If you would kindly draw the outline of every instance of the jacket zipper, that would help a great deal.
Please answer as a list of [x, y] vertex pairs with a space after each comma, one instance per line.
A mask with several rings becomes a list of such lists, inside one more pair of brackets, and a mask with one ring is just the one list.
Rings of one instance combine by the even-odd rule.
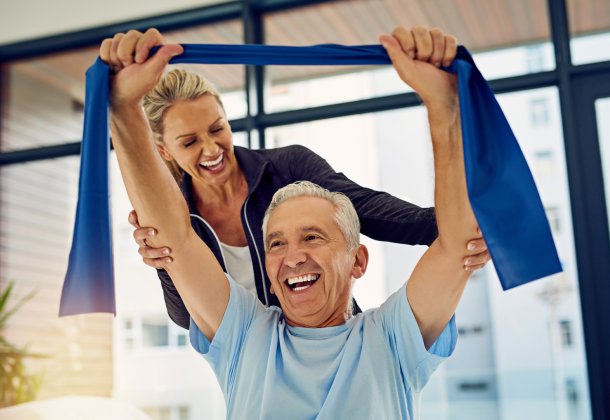
[[228, 266], [224, 255], [222, 246], [220, 241], [212, 227], [201, 217], [198, 215], [194, 214], [190, 214], [191, 217], [194, 217], [198, 219], [206, 225], [213, 234], [218, 244], [223, 262], [224, 267], [227, 273], [228, 273]]
[[259, 266], [261, 273], [261, 280], [263, 288], [265, 300], [265, 306], [267, 307], [269, 306], [266, 286], [264, 280], [265, 278], [258, 248], [250, 227], [247, 216], [246, 212], [247, 206], [250, 196], [248, 196], [245, 201], [243, 208], [243, 212], [244, 218], [254, 246], [258, 260]]

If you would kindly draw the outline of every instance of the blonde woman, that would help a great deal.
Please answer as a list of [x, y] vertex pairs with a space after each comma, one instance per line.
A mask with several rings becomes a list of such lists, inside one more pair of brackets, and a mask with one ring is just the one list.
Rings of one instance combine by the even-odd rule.
[[[335, 172], [325, 160], [305, 147], [295, 146], [266, 150], [253, 150], [233, 145], [232, 132], [219, 94], [213, 85], [200, 75], [182, 70], [173, 70], [158, 80], [143, 81], [138, 88], [147, 84], [154, 87], [150, 92], [142, 92], [142, 103], [150, 126], [137, 127], [143, 131], [150, 131], [159, 151], [180, 187], [189, 208], [193, 229], [212, 251], [221, 266], [235, 281], [254, 293], [263, 304], [279, 306], [279, 302], [270, 289], [271, 284], [265, 270], [265, 248], [263, 243], [262, 224], [265, 212], [276, 190], [297, 181], [310, 181], [331, 191], [344, 193], [353, 203], [360, 220], [362, 234], [377, 240], [412, 245], [431, 245], [438, 235], [434, 208], [422, 208], [382, 192], [361, 187], [340, 173]], [[100, 56], [119, 77], [131, 77], [135, 74], [151, 74], [140, 70], [145, 66], [159, 66], [159, 76], [171, 57], [167, 54], [148, 60], [150, 48], [166, 43], [158, 31], [151, 29], [144, 34], [134, 30], [103, 41]], [[188, 330], [190, 315], [165, 268], [172, 262], [170, 248], [155, 249], [147, 246], [146, 239], [156, 234], [155, 228], [141, 228], [133, 211], [129, 219], [136, 229], [134, 237], [140, 246], [139, 252], [147, 265], [158, 269], [169, 315], [176, 324]], [[439, 65], [449, 65], [455, 57], [456, 38], [435, 29], [429, 31], [419, 27], [409, 31], [400, 26], [397, 31], [405, 31], [403, 38], [413, 41], [412, 50], [419, 60]], [[469, 251], [480, 250], [480, 254], [463, 259], [467, 270], [481, 269], [490, 259], [483, 238], [465, 244]], [[174, 55], [182, 52], [178, 46], [172, 46]], [[119, 104], [123, 98], [113, 98], [110, 103]], [[445, 48], [433, 48], [433, 43], [442, 43]], [[110, 110], [125, 109], [125, 103]], [[353, 301], [354, 315], [360, 311]], [[425, 45], [415, 52], [415, 39], [420, 47]], [[130, 92], [130, 98], [139, 96]]]

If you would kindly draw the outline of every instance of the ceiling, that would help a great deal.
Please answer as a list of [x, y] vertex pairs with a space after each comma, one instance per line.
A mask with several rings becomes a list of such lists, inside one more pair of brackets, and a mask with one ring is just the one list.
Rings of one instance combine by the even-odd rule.
[[[349, 0], [332, 2], [265, 15], [265, 37], [269, 45], [310, 45], [328, 43], [352, 45], [377, 43], [379, 34], [389, 32], [400, 23], [408, 27], [419, 25], [442, 28], [445, 32], [455, 34], [459, 41], [473, 52], [541, 42], [549, 40], [550, 34], [545, 0]], [[67, 91], [76, 99], [84, 100], [85, 71], [98, 55], [98, 48], [88, 48], [9, 64], [10, 71], [17, 71]], [[571, 30], [574, 35], [603, 31], [610, 29], [610, 0], [568, 0]], [[164, 33], [168, 42], [234, 44], [243, 42], [242, 22], [237, 20]], [[244, 66], [236, 65], [209, 66], [195, 65], [181, 65], [181, 67], [201, 73], [224, 91], [244, 88]], [[339, 66], [268, 66], [267, 75], [273, 84], [349, 70]]]

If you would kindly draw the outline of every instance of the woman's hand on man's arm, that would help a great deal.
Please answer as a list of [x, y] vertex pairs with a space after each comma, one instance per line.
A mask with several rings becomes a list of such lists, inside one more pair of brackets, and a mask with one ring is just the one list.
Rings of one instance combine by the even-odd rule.
[[173, 259], [170, 257], [171, 249], [167, 247], [155, 248], [149, 246], [146, 240], [149, 239], [154, 238], [157, 233], [156, 229], [152, 228], [143, 228], [139, 225], [136, 211], [132, 210], [129, 215], [128, 222], [136, 229], [133, 234], [135, 240], [139, 247], [138, 252], [142, 257], [145, 264], [156, 269], [163, 269], [172, 263]]

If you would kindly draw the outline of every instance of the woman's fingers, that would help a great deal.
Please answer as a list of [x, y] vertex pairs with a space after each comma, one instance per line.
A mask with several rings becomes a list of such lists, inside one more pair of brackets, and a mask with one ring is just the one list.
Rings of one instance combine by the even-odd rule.
[[143, 258], [143, 262], [147, 265], [154, 268], [158, 269], [162, 269], [169, 265], [173, 261], [171, 257], [168, 257], [164, 258], [153, 259], [147, 258]]
[[483, 238], [478, 238], [480, 239], [475, 239], [468, 242], [467, 245], [467, 250], [470, 251], [482, 251], [480, 252], [487, 250], [487, 247], [485, 242]]
[[168, 257], [172, 251], [167, 247], [159, 248], [153, 248], [146, 246], [141, 246], [138, 251], [141, 256], [145, 258], [152, 259], [160, 259]]
[[489, 252], [486, 250], [478, 254], [464, 258], [463, 263], [466, 270], [475, 270], [483, 267], [491, 260]]
[[165, 45], [165, 41], [163, 37], [159, 31], [155, 28], [151, 28], [143, 35], [139, 38], [137, 44], [135, 48], [135, 62], [139, 64], [144, 63], [149, 56], [151, 49], [155, 46]]
[[128, 221], [133, 227], [137, 229], [140, 228], [139, 222], [138, 221], [137, 214], [135, 210], [133, 210], [129, 213], [128, 220]]
[[134, 231], [133, 236], [136, 241], [137, 244], [141, 247], [147, 247], [146, 239], [154, 237], [156, 234], [156, 230], [152, 228], [139, 228]]
[[432, 40], [433, 47], [432, 48], [432, 53], [428, 61], [432, 64], [439, 68], [442, 63], [445, 51], [445, 40], [444, 33], [439, 28], [431, 29], [429, 33]]
[[457, 53], [457, 49], [458, 43], [456, 37], [452, 35], [444, 35], [444, 43], [445, 47], [443, 61], [443, 66], [449, 67], [456, 57]]
[[127, 67], [134, 62], [135, 49], [139, 39], [142, 37], [142, 33], [138, 31], [134, 30], [130, 30], [121, 40], [118, 46], [117, 53], [118, 58], [121, 63], [123, 67]]

